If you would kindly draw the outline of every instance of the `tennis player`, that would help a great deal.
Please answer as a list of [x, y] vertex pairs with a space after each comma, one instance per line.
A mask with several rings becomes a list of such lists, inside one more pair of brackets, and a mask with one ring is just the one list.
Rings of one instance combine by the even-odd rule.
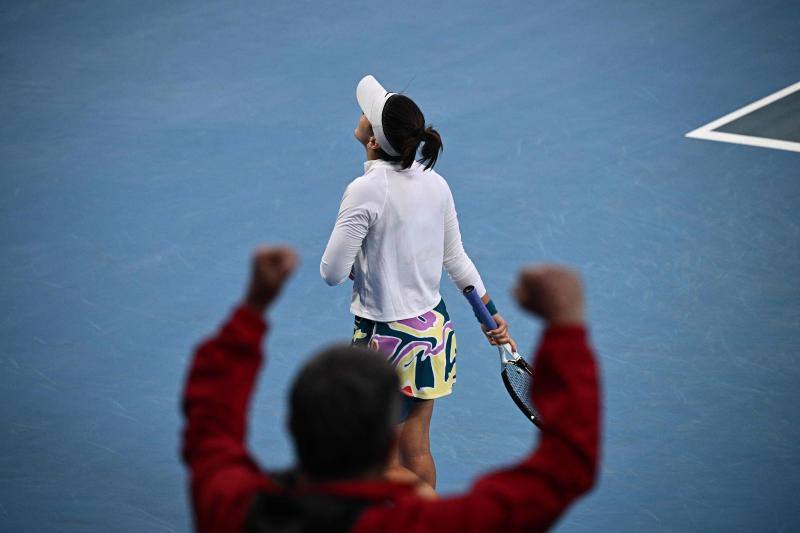
[[442, 266], [459, 289], [472, 285], [492, 313], [498, 327], [485, 333], [491, 344], [510, 343], [516, 352], [516, 343], [509, 335], [507, 323], [497, 311], [476, 268], [463, 249], [454, 201], [447, 182], [433, 169], [442, 150], [442, 138], [432, 126], [426, 126], [424, 115], [416, 104], [405, 95], [387, 92], [373, 76], [368, 75], [359, 82], [355, 93], [362, 113], [355, 130], [355, 137], [366, 149], [364, 175], [351, 182], [345, 191], [334, 227], [320, 264], [321, 275], [329, 285], [338, 285], [350, 277], [354, 281], [350, 310], [356, 316], [352, 343], [382, 352], [398, 372], [404, 400], [401, 412], [399, 456], [393, 461], [411, 470], [435, 488], [436, 480], [435, 464], [430, 452], [429, 430], [435, 399], [451, 394], [456, 378], [456, 337], [445, 304], [439, 293]]

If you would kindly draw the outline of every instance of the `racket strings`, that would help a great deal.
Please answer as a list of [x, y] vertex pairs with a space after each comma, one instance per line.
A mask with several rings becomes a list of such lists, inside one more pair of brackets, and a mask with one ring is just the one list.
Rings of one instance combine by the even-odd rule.
[[532, 381], [532, 376], [522, 368], [514, 364], [507, 364], [503, 371], [506, 377], [509, 388], [509, 392], [516, 396], [517, 400], [522, 403], [529, 412], [529, 414], [535, 415], [535, 410], [530, 398], [530, 392]]

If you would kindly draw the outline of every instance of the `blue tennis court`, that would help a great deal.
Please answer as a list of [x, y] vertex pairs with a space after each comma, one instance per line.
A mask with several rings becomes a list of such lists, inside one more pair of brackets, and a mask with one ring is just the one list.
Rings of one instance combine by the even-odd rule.
[[[351, 336], [350, 284], [330, 289], [319, 277], [318, 266], [346, 183], [362, 173], [363, 149], [352, 137], [358, 118], [354, 84], [369, 72], [392, 90], [406, 90], [442, 134], [445, 149], [436, 167], [453, 189], [465, 245], [517, 340], [530, 352], [539, 327], [514, 307], [508, 291], [521, 264], [562, 261], [580, 268], [587, 284], [592, 335], [601, 361], [605, 393], [603, 464], [598, 488], [563, 517], [557, 531], [790, 531], [800, 529], [800, 360], [800, 152], [686, 138], [688, 132], [800, 81], [800, 7], [795, 1], [411, 3], [395, 4], [336, 2], [4, 2], [0, 8], [0, 199], [1, 347], [0, 529], [8, 531], [185, 531], [191, 528], [184, 470], [179, 460], [179, 396], [190, 349], [221, 322], [243, 291], [250, 252], [259, 242], [287, 242], [296, 246], [304, 262], [271, 317], [267, 365], [254, 403], [250, 446], [266, 467], [287, 466], [294, 460], [284, 428], [287, 381], [315, 348]], [[458, 332], [459, 378], [454, 395], [436, 404], [432, 435], [441, 493], [463, 490], [477, 474], [520, 458], [531, 446], [536, 432], [516, 410], [499, 381], [497, 356], [484, 342], [468, 305], [445, 277], [441, 289]]]

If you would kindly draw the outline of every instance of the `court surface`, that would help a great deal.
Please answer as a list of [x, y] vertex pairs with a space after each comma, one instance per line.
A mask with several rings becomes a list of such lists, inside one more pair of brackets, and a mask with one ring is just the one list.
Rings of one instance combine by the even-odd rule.
[[[521, 264], [553, 260], [577, 266], [586, 278], [592, 334], [601, 361], [605, 392], [603, 463], [598, 488], [566, 514], [557, 531], [787, 531], [800, 529], [800, 391], [800, 153], [685, 138], [686, 133], [800, 80], [800, 8], [796, 2], [478, 2], [397, 4], [332, 2], [4, 2], [0, 8], [0, 175], [2, 179], [0, 250], [0, 402], [0, 531], [184, 531], [190, 528], [185, 473], [178, 459], [180, 422], [178, 398], [191, 348], [222, 321], [243, 290], [249, 252], [256, 243], [281, 241], [295, 244], [304, 262], [272, 314], [267, 366], [254, 405], [250, 445], [266, 467], [287, 466], [293, 458], [283, 430], [288, 379], [315, 348], [350, 337], [349, 284], [329, 289], [319, 277], [318, 266], [345, 185], [362, 172], [363, 151], [351, 134], [359, 115], [353, 89], [361, 76], [371, 72], [391, 90], [406, 89], [442, 134], [445, 148], [437, 168], [453, 187], [465, 245], [519, 342], [530, 351], [540, 327], [513, 307], [508, 291]], [[469, 308], [445, 277], [441, 290], [458, 330], [459, 368], [455, 395], [436, 404], [432, 431], [442, 493], [464, 490], [478, 473], [522, 457], [536, 436], [499, 385], [497, 356], [482, 340]]]

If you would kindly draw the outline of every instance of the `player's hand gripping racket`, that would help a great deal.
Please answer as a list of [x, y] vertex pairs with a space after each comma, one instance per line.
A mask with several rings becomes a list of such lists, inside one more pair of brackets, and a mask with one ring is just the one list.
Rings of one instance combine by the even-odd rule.
[[[532, 385], [533, 373], [527, 362], [507, 344], [498, 346], [501, 366], [501, 378], [509, 394], [517, 406], [530, 421], [538, 427], [540, 423], [540, 419], [530, 399], [530, 389]], [[469, 302], [480, 321], [486, 328], [492, 330], [498, 327], [485, 305], [472, 286], [468, 286], [462, 292]]]

